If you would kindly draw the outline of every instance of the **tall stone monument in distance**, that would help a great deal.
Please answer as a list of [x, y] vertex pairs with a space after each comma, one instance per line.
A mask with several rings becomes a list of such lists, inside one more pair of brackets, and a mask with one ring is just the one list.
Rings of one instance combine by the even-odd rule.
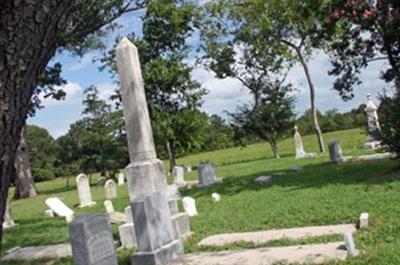
[[293, 137], [295, 146], [296, 158], [296, 159], [303, 158], [306, 156], [306, 153], [303, 146], [302, 138], [299, 132], [298, 133], [298, 128], [296, 124], [294, 127], [294, 133]]
[[148, 109], [137, 48], [126, 38], [122, 38], [116, 49], [117, 67], [122, 89], [122, 97], [130, 160], [130, 164], [125, 169], [126, 173], [137, 242], [137, 252], [132, 258], [132, 265], [164, 265], [179, 257], [183, 252], [183, 247], [181, 241], [173, 237], [173, 229], [167, 196], [167, 183], [162, 161], [157, 159]]
[[370, 135], [367, 141], [364, 145], [365, 150], [366, 149], [375, 149], [379, 148], [381, 144], [380, 141], [376, 141], [371, 135], [372, 135], [377, 132], [380, 131], [380, 125], [377, 110], [379, 109], [378, 108], [374, 103], [371, 98], [371, 94], [368, 93], [367, 96], [366, 111], [367, 115], [368, 127], [368, 131]]
[[309, 158], [317, 156], [317, 154], [315, 153], [307, 153], [304, 149], [302, 138], [301, 134], [299, 133], [297, 125], [295, 125], [294, 128], [294, 133], [293, 137], [295, 146], [295, 149], [296, 159], [307, 158]]

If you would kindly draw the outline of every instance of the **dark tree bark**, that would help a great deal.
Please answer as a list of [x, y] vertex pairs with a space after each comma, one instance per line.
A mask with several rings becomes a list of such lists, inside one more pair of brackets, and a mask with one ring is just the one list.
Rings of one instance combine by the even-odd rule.
[[37, 191], [34, 184], [34, 180], [31, 171], [29, 155], [28, 148], [26, 140], [26, 126], [24, 126], [22, 130], [19, 144], [16, 155], [15, 164], [16, 171], [15, 186], [15, 191], [14, 198], [16, 199], [37, 197]]
[[[0, 224], [2, 224], [10, 181], [10, 176], [15, 176], [14, 162], [22, 128], [24, 126], [28, 111], [30, 109], [31, 97], [38, 81], [38, 77], [42, 74], [50, 59], [54, 56], [65, 28], [66, 17], [71, 13], [75, 1], [71, 0], [3, 0], [0, 5], [0, 214], [1, 218]], [[2, 225], [0, 232], [0, 242], [2, 238]]]

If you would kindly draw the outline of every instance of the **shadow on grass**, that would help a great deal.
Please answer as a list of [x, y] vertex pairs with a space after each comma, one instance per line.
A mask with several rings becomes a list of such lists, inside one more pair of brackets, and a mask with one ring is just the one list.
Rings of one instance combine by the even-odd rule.
[[[13, 247], [19, 246], [20, 247], [40, 245], [47, 245], [63, 243], [68, 241], [68, 227], [66, 224], [65, 219], [61, 218], [56, 218], [52, 219], [27, 219], [15, 220], [18, 224], [17, 226], [4, 230], [4, 238], [2, 248], [3, 252]], [[46, 233], [41, 233], [42, 230], [46, 230]], [[51, 235], [49, 238], [49, 232]]]
[[[221, 163], [219, 166], [226, 166], [240, 164], [254, 162], [258, 161], [265, 160], [275, 159], [275, 157], [271, 156], [262, 156], [264, 157], [260, 157], [251, 159], [246, 159], [230, 161]], [[292, 154], [288, 153], [284, 154], [281, 154], [281, 157], [282, 159], [292, 157]]]
[[43, 191], [41, 190], [39, 190], [39, 194], [44, 195], [49, 195], [53, 194], [66, 192], [74, 190], [76, 190], [76, 187], [74, 186], [62, 186], [64, 187], [59, 187], [52, 189], [47, 189]]
[[400, 181], [400, 172], [398, 169], [398, 162], [391, 160], [382, 160], [380, 161], [368, 161], [362, 162], [346, 163], [339, 165], [334, 165], [326, 162], [318, 164], [309, 165], [303, 167], [304, 171], [300, 173], [294, 173], [286, 172], [281, 175], [275, 175], [271, 184], [262, 186], [254, 184], [254, 179], [262, 175], [273, 175], [276, 171], [261, 171], [254, 174], [237, 177], [227, 177], [223, 179], [223, 183], [203, 188], [186, 189], [181, 192], [185, 196], [192, 196], [197, 197], [207, 195], [216, 192], [226, 195], [233, 195], [245, 191], [253, 190], [254, 191], [268, 189], [275, 186], [288, 187], [296, 189], [321, 188], [328, 185], [337, 184], [345, 185], [352, 184], [363, 184], [367, 186], [398, 181]]

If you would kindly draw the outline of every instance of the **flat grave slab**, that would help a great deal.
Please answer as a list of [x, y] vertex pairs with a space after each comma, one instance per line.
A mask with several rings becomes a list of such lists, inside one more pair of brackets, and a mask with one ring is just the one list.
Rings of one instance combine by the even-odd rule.
[[253, 232], [235, 233], [214, 235], [206, 238], [199, 242], [198, 245], [203, 246], [222, 246], [238, 242], [250, 242], [256, 244], [262, 244], [270, 241], [282, 239], [298, 239], [303, 238], [337, 234], [352, 233], [357, 231], [355, 225], [351, 224], [341, 225], [319, 226], [312, 227], [294, 228], [278, 230], [270, 230]]
[[1, 259], [3, 261], [25, 261], [39, 259], [58, 259], [72, 256], [72, 252], [70, 244], [61, 244], [57, 245], [42, 246], [32, 247], [27, 247], [18, 249], [8, 254]]
[[304, 263], [321, 264], [331, 260], [345, 260], [347, 256], [347, 252], [345, 249], [344, 242], [333, 242], [333, 243], [310, 245], [305, 245], [285, 247], [261, 248], [248, 250], [230, 251], [187, 254], [173, 263], [176, 265], [272, 265], [279, 262], [292, 263]]

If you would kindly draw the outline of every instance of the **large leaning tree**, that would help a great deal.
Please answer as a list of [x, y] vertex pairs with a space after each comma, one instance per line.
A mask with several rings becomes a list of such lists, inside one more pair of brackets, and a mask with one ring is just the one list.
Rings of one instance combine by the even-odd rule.
[[359, 76], [365, 68], [378, 61], [384, 62], [384, 68], [381, 72], [381, 78], [389, 84], [393, 84], [393, 96], [383, 96], [382, 107], [381, 131], [377, 137], [385, 143], [391, 151], [400, 156], [400, 36], [400, 2], [396, 0], [371, 1], [367, 0], [333, 0], [326, 5], [327, 11], [326, 16], [321, 18], [323, 29], [322, 39], [327, 43], [326, 47], [331, 58], [332, 66], [330, 74], [336, 77], [334, 87], [340, 94], [344, 100], [352, 99], [354, 86], [363, 83]]
[[[5, 0], [0, 3], [0, 139], [0, 214], [2, 223], [11, 176], [15, 175], [14, 161], [21, 132], [31, 106], [31, 99], [40, 78], [58, 50], [67, 49], [78, 55], [82, 55], [90, 49], [102, 46], [101, 40], [110, 30], [116, 29], [116, 19], [122, 15], [142, 8], [147, 4], [147, 0], [113, 0], [102, 1], [90, 0], [41, 0], [33, 1], [23, 0], [19, 1]], [[0, 240], [2, 237], [2, 228], [0, 234]]]
[[[325, 148], [322, 133], [319, 124], [317, 114], [317, 108], [315, 103], [316, 93], [316, 88], [309, 67], [309, 61], [314, 51], [318, 49], [320, 44], [318, 40], [320, 24], [318, 19], [322, 8], [323, 0], [309, 1], [288, 0], [284, 1], [280, 0], [216, 0], [208, 3], [208, 15], [215, 18], [218, 23], [218, 30], [223, 33], [223, 37], [218, 37], [218, 42], [222, 42], [226, 44], [226, 53], [229, 53], [232, 42], [238, 34], [246, 34], [248, 39], [264, 44], [265, 49], [271, 50], [275, 57], [279, 58], [289, 65], [295, 63], [300, 65], [304, 72], [310, 92], [310, 101], [313, 127], [316, 134], [320, 151], [324, 152]], [[223, 67], [228, 64], [220, 65]]]
[[201, 31], [202, 46], [204, 53], [202, 60], [206, 67], [215, 73], [217, 78], [234, 78], [240, 82], [242, 86], [248, 90], [252, 97], [252, 102], [239, 107], [236, 112], [229, 114], [234, 127], [249, 135], [255, 135], [267, 141], [270, 145], [275, 157], [280, 158], [277, 142], [279, 134], [283, 135], [284, 131], [291, 127], [293, 119], [292, 106], [292, 100], [288, 95], [291, 91], [292, 85], [284, 84], [287, 76], [282, 73], [292, 66], [276, 54], [275, 46], [270, 44], [266, 38], [255, 38], [245, 23], [237, 26], [227, 26], [231, 23], [240, 23], [233, 19], [236, 6], [232, 2], [216, 1], [206, 5], [204, 10]]

